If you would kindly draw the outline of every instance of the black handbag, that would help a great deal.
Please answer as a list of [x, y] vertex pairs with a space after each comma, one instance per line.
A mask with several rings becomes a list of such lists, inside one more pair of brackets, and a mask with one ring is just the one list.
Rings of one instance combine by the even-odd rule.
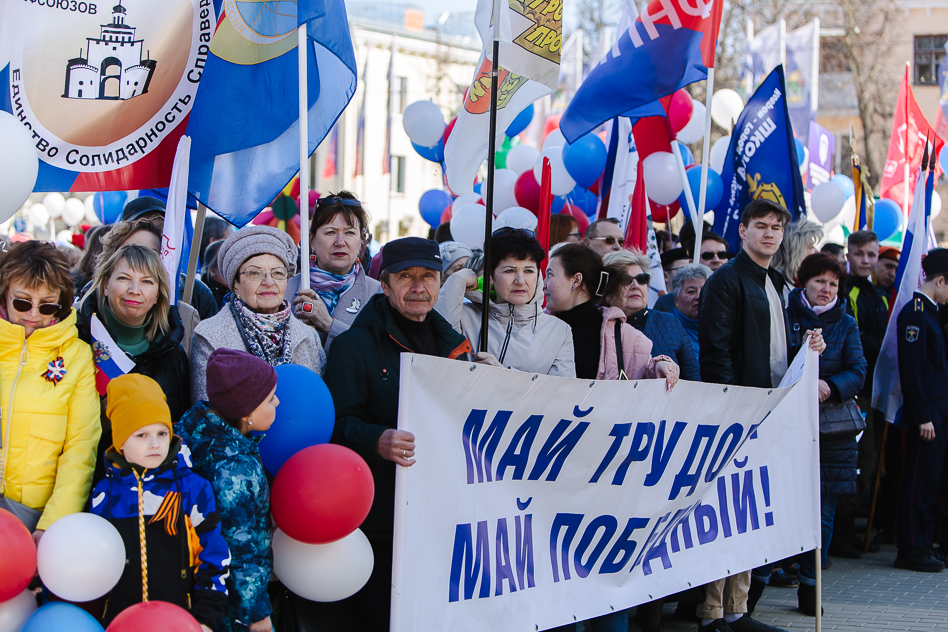
[[849, 399], [840, 403], [821, 402], [819, 406], [819, 431], [821, 440], [842, 440], [854, 438], [867, 427], [865, 418], [854, 399]]

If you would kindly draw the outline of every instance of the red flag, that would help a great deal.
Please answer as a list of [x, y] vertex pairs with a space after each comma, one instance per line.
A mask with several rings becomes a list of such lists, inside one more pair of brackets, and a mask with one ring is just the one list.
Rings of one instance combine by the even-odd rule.
[[628, 222], [626, 227], [625, 248], [634, 249], [643, 253], [647, 252], [647, 201], [645, 192], [642, 159], [637, 162], [637, 175], [634, 189], [630, 201], [630, 210]]
[[[909, 69], [906, 65], [906, 72], [900, 87], [886, 162], [881, 181], [880, 193], [882, 198], [889, 198], [904, 207], [907, 199], [911, 203], [911, 196], [906, 197], [906, 192], [914, 191], [917, 174], [925, 149], [927, 140], [935, 136], [935, 149], [936, 155], [945, 142], [937, 137], [923, 114], [914, 97], [909, 80]], [[906, 161], [908, 165], [908, 190], [904, 181]], [[936, 179], [940, 174], [940, 167], [936, 165]], [[909, 209], [902, 208], [907, 216]]]
[[[551, 189], [552, 170], [549, 158], [544, 158], [542, 167], [540, 199], [536, 236], [545, 252], [549, 253], [550, 243], [551, 211], [552, 196]], [[549, 260], [549, 254], [540, 265], [541, 275], [545, 275], [546, 268]]]

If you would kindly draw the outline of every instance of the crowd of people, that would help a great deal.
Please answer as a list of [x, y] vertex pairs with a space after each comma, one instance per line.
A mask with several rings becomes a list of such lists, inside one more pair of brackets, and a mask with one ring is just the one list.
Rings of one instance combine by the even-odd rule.
[[[923, 261], [927, 281], [898, 317], [905, 428], [890, 427], [872, 406], [872, 374], [885, 334], [899, 254], [866, 230], [852, 233], [846, 249], [817, 251], [823, 229], [764, 199], [749, 203], [740, 219], [741, 248], [735, 254], [723, 238], [706, 229], [695, 262], [694, 232], [659, 239], [666, 293], [654, 301], [651, 257], [625, 247], [625, 235], [615, 219], [598, 220], [583, 231], [573, 217], [554, 215], [549, 253], [530, 230], [502, 228], [492, 233], [490, 255], [451, 240], [449, 226], [436, 230], [437, 241], [410, 236], [386, 243], [376, 257], [369, 256], [369, 216], [356, 196], [344, 192], [320, 198], [312, 212], [309, 261], [300, 261], [298, 247], [284, 231], [260, 225], [236, 230], [220, 220], [212, 222], [199, 254], [204, 267], [190, 303], [175, 300], [159, 253], [164, 205], [152, 197], [130, 201], [120, 222], [90, 231], [82, 257], [72, 265], [57, 246], [36, 240], [9, 244], [0, 258], [0, 482], [3, 505], [29, 527], [37, 543], [51, 524], [67, 514], [90, 511], [113, 522], [125, 542], [128, 560], [120, 582], [100, 604], [86, 604], [106, 625], [125, 607], [152, 597], [187, 607], [205, 630], [263, 632], [300, 629], [388, 630], [390, 610], [395, 472], [425, 457], [412, 433], [398, 429], [399, 356], [403, 351], [562, 377], [607, 380], [661, 379], [672, 390], [680, 379], [767, 388], [778, 386], [794, 354], [807, 345], [820, 354], [818, 395], [823, 416], [865, 427], [861, 434], [822, 434], [820, 448], [822, 554], [851, 557], [898, 537], [897, 567], [930, 572], [944, 570], [948, 551], [944, 507], [936, 509], [948, 436], [948, 352], [942, 335], [948, 299], [948, 251], [936, 249]], [[332, 440], [363, 456], [375, 480], [374, 502], [362, 528], [372, 546], [376, 564], [365, 588], [342, 602], [318, 605], [287, 593], [272, 576], [269, 476], [261, 464], [257, 435], [275, 422], [277, 365], [302, 364], [323, 377], [332, 395], [336, 417]], [[774, 632], [751, 616], [767, 585], [797, 586], [800, 611], [816, 615], [816, 556], [812, 553], [727, 577], [676, 596], [678, 615], [694, 619], [702, 632]], [[108, 360], [103, 331], [134, 366], [111, 381], [95, 363]], [[643, 631], [660, 631], [665, 599], [637, 606], [633, 619]], [[879, 506], [876, 538], [858, 536], [855, 517], [877, 493]], [[584, 622], [585, 630], [623, 632], [632, 626], [628, 610]], [[484, 277], [490, 281], [487, 352], [479, 352]]]

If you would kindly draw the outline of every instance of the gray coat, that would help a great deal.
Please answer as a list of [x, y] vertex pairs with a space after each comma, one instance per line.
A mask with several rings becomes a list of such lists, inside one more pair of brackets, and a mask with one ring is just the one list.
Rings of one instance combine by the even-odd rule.
[[[192, 401], [197, 402], [207, 399], [206, 377], [206, 367], [209, 356], [215, 349], [224, 348], [247, 351], [231, 309], [222, 310], [215, 316], [198, 324], [194, 331], [191, 343], [191, 385]], [[292, 347], [291, 354], [292, 363], [301, 365], [313, 370], [323, 376], [326, 364], [326, 356], [322, 347], [318, 342], [313, 329], [305, 325], [296, 318], [291, 317], [288, 324], [288, 330]]]
[[[359, 272], [352, 287], [342, 294], [332, 314], [333, 321], [327, 334], [317, 332], [327, 353], [334, 338], [350, 328], [356, 317], [372, 296], [383, 292], [380, 283], [363, 272]], [[288, 280], [285, 298], [291, 306], [296, 296], [300, 286], [300, 274], [297, 275]], [[355, 265], [360, 265], [357, 261]]]

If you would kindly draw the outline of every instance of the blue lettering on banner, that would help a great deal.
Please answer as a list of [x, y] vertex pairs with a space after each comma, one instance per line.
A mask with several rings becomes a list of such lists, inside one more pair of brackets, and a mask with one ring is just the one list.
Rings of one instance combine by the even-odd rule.
[[508, 521], [505, 517], [497, 520], [493, 540], [490, 536], [488, 521], [456, 525], [451, 567], [448, 601], [453, 602], [473, 599], [476, 590], [478, 599], [491, 597], [491, 542], [494, 542], [494, 566], [493, 583], [495, 587], [494, 597], [502, 595], [505, 589], [509, 593], [535, 587], [532, 514], [514, 517], [515, 539], [514, 555], [511, 557]]

